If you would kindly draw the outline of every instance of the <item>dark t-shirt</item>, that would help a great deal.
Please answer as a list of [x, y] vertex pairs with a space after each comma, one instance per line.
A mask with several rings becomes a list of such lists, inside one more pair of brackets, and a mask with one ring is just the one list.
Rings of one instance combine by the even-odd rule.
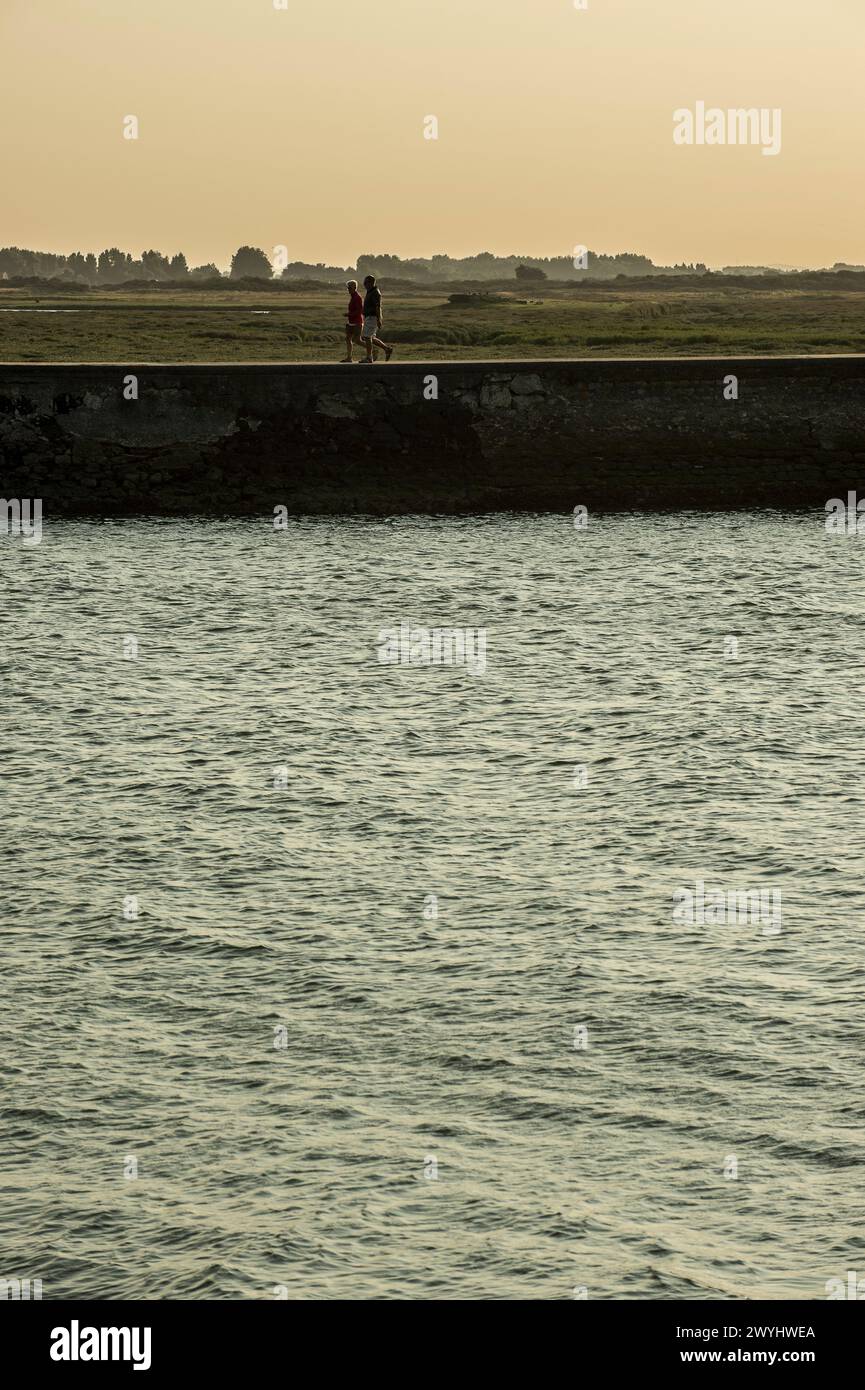
[[366, 292], [363, 305], [364, 317], [376, 318], [380, 316], [381, 304], [381, 294], [377, 287], [373, 287]]

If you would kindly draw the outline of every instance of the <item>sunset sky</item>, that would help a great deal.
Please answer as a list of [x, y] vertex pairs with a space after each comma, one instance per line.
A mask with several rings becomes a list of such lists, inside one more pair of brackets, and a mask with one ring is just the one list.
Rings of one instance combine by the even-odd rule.
[[[350, 264], [360, 252], [565, 255], [579, 242], [602, 252], [639, 251], [659, 262], [814, 264], [865, 260], [865, 0], [589, 0], [585, 12], [567, 0], [295, 0], [279, 11], [271, 0], [0, 0], [0, 164], [3, 174], [0, 243], [56, 252], [156, 249], [226, 266], [237, 245], [287, 246], [290, 259]], [[750, 147], [676, 147], [672, 112], [700, 101], [710, 106], [782, 108], [783, 144], [777, 159]], [[141, 122], [138, 141], [122, 138], [127, 114]], [[438, 118], [439, 140], [423, 139], [424, 116]]]

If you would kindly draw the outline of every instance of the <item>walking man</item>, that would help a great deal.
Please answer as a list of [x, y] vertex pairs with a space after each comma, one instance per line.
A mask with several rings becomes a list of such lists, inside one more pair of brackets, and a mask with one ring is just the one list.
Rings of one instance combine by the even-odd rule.
[[362, 340], [367, 352], [366, 363], [370, 364], [374, 362], [373, 350], [378, 349], [385, 351], [385, 360], [389, 361], [393, 352], [393, 347], [388, 345], [378, 336], [382, 327], [382, 295], [376, 284], [376, 277], [369, 275], [364, 278], [365, 297], [363, 303], [363, 314], [364, 320], [361, 332]]

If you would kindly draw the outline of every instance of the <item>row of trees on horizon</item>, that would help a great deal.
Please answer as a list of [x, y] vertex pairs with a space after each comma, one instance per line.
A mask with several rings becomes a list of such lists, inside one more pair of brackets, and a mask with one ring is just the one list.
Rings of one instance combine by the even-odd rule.
[[0, 279], [40, 278], [92, 286], [121, 284], [136, 281], [168, 283], [250, 279], [343, 281], [349, 276], [360, 280], [369, 273], [384, 278], [436, 282], [514, 278], [530, 281], [615, 277], [622, 274], [635, 276], [706, 273], [705, 264], [684, 264], [671, 267], [656, 267], [649, 258], [632, 252], [609, 256], [588, 251], [585, 268], [576, 268], [572, 257], [544, 258], [494, 255], [488, 252], [462, 258], [439, 254], [429, 258], [404, 258], [390, 254], [362, 254], [355, 265], [344, 267], [295, 261], [276, 268], [262, 249], [244, 245], [235, 252], [226, 275], [213, 263], [191, 267], [182, 251], [170, 256], [154, 250], [144, 251], [138, 259], [114, 246], [96, 254], [77, 252], [64, 255], [13, 247], [0, 248]]
[[[84, 286], [112, 286], [134, 283], [195, 284], [212, 285], [229, 281], [321, 281], [335, 283], [372, 274], [381, 279], [436, 283], [511, 279], [530, 282], [639, 277], [712, 274], [703, 263], [683, 263], [672, 266], [656, 266], [648, 257], [634, 253], [607, 255], [587, 251], [584, 266], [577, 266], [569, 256], [546, 258], [492, 255], [489, 251], [458, 259], [442, 253], [428, 258], [404, 258], [391, 254], [362, 254], [355, 265], [345, 267], [299, 261], [284, 264], [284, 254], [274, 265], [262, 249], [243, 245], [234, 254], [226, 274], [213, 263], [191, 267], [182, 251], [170, 256], [154, 250], [144, 251], [138, 259], [116, 247], [95, 254], [78, 252], [64, 255], [13, 247], [0, 248], [0, 281], [41, 280]], [[779, 274], [779, 266], [725, 266], [718, 274], [742, 276]], [[865, 266], [836, 262], [832, 271], [865, 271]]]

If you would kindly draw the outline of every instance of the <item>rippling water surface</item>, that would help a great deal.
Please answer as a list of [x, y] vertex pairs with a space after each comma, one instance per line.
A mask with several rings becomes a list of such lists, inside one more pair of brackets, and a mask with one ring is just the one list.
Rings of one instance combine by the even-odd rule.
[[[2, 536], [5, 884], [2, 919], [3, 1196], [0, 1276], [42, 1277], [44, 1298], [269, 1298], [281, 1285], [291, 1298], [567, 1299], [584, 1286], [590, 1298], [823, 1298], [827, 1279], [865, 1268], [863, 1020], [863, 541], [826, 537], [821, 516], [595, 517], [585, 533], [559, 517], [298, 521], [277, 532], [266, 521], [47, 523], [41, 546]], [[385, 665], [376, 658], [380, 628], [402, 623], [487, 628], [487, 669]], [[782, 892], [783, 927], [674, 922], [673, 893], [695, 881]], [[138, 659], [123, 659], [127, 634], [138, 639]]]

